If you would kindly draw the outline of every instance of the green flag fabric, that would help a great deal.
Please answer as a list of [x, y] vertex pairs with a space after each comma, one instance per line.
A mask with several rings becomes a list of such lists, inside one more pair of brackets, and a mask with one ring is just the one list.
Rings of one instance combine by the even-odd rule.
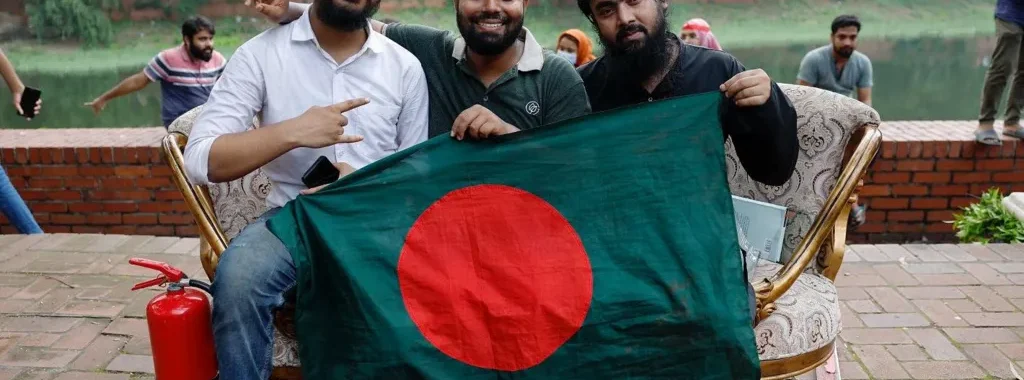
[[267, 224], [291, 252], [297, 271], [296, 325], [304, 379], [616, 379], [639, 378], [692, 379], [757, 379], [760, 374], [724, 161], [723, 135], [718, 117], [721, 94], [707, 93], [606, 112], [484, 141], [460, 141], [440, 136], [369, 165], [314, 194], [292, 201]]

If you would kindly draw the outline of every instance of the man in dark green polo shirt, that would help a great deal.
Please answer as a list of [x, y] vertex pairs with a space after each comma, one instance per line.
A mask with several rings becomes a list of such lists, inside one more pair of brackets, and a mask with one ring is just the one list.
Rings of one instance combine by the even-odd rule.
[[[571, 63], [543, 50], [530, 31], [523, 27], [524, 13], [529, 0], [455, 0], [459, 35], [425, 26], [372, 22], [373, 31], [383, 34], [409, 51], [420, 60], [427, 77], [430, 107], [428, 137], [447, 133], [458, 139], [466, 137], [481, 138], [533, 128], [588, 114], [590, 109], [583, 83]], [[288, 22], [299, 18], [310, 5], [298, 3], [287, 3], [283, 0], [255, 0], [255, 8], [272, 20]]]

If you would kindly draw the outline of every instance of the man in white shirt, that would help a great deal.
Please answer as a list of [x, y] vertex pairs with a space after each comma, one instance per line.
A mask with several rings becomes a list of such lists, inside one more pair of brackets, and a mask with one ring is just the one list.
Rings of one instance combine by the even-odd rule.
[[[221, 257], [212, 287], [214, 335], [221, 380], [268, 378], [271, 370], [272, 330], [272, 311], [284, 303], [283, 294], [295, 285], [295, 268], [285, 246], [265, 227], [265, 222], [304, 189], [301, 177], [321, 154], [336, 162], [343, 174], [427, 139], [428, 96], [425, 75], [418, 60], [403, 48], [369, 28], [367, 21], [379, 5], [379, 0], [319, 0], [295, 22], [266, 31], [241, 46], [231, 58], [194, 127], [185, 151], [186, 169], [191, 180], [201, 184], [234, 180], [260, 167], [274, 184], [267, 201], [269, 211], [235, 237]], [[261, 114], [261, 129], [246, 130], [255, 114]]]

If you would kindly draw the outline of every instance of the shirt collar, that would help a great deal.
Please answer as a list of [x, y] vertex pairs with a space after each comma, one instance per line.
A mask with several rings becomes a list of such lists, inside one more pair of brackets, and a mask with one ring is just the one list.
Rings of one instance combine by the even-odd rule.
[[[519, 71], [525, 72], [530, 71], [537, 71], [541, 70], [544, 62], [543, 50], [540, 44], [536, 40], [530, 31], [524, 27], [524, 49], [517, 66]], [[460, 61], [465, 59], [466, 42], [461, 36], [455, 40], [452, 55], [453, 58]]]
[[[292, 41], [316, 41], [316, 37], [312, 29], [310, 19], [310, 11], [312, 7], [307, 7], [300, 18], [289, 25], [293, 25], [291, 35]], [[383, 36], [373, 30], [370, 26], [370, 22], [368, 19], [367, 26], [367, 40], [364, 45], [364, 47], [376, 53], [382, 52], [384, 48]]]

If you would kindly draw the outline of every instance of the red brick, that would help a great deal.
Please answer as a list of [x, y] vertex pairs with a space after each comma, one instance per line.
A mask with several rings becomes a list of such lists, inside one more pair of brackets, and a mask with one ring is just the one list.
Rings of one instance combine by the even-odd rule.
[[947, 233], [954, 232], [952, 224], [942, 223], [928, 223], [926, 227], [926, 232]]
[[1019, 171], [1015, 172], [994, 173], [992, 177], [992, 182], [1002, 182], [1015, 183], [1024, 182], [1024, 171]]
[[939, 142], [933, 141], [926, 141], [921, 143], [923, 149], [921, 153], [921, 158], [932, 158], [935, 156], [936, 146]]
[[896, 158], [896, 143], [891, 141], [883, 141], [881, 148], [882, 152], [881, 158]]
[[28, 160], [27, 148], [15, 148], [15, 162], [21, 164], [26, 164]]
[[119, 214], [87, 214], [87, 223], [95, 225], [111, 225], [120, 224], [122, 221], [122, 216]]
[[62, 214], [55, 214], [51, 216], [51, 222], [53, 223], [66, 225], [71, 224], [86, 224], [86, 218], [84, 215]]
[[39, 200], [43, 200], [47, 199], [47, 191], [26, 190], [28, 191], [19, 191], [21, 198], [26, 201]]
[[99, 149], [100, 156], [101, 160], [101, 163], [110, 164], [114, 163], [113, 150], [115, 150], [111, 148], [105, 147]]
[[889, 223], [888, 226], [889, 227], [888, 231], [897, 232], [925, 232], [925, 225], [922, 223]]
[[891, 171], [895, 170], [896, 165], [895, 161], [883, 159], [878, 159], [880, 160], [875, 160], [869, 170], [873, 172], [884, 171]]
[[890, 191], [889, 186], [883, 185], [865, 185], [860, 189], [859, 195], [864, 196], [886, 196], [890, 195]]
[[193, 237], [198, 236], [198, 228], [195, 226], [175, 226], [175, 236], [182, 237]]
[[72, 164], [76, 163], [75, 157], [74, 148], [62, 148], [61, 151], [60, 161], [57, 162], [63, 163]]
[[46, 165], [54, 164], [59, 162], [54, 161], [54, 154], [53, 152], [58, 150], [51, 148], [39, 148], [40, 152], [40, 159], [39, 163]]
[[988, 148], [983, 146], [984, 147], [978, 147], [976, 143], [972, 142], [962, 144], [961, 157], [968, 158], [973, 158], [977, 155], [979, 157], [984, 157]]
[[150, 213], [169, 212], [173, 210], [173, 205], [168, 202], [147, 202], [143, 203], [138, 203], [138, 211], [141, 212]]
[[914, 173], [913, 182], [918, 183], [949, 183], [950, 179], [950, 172], [921, 172], [919, 173]]
[[48, 223], [50, 220], [50, 215], [52, 214], [46, 213], [34, 213], [33, 216], [37, 223]]
[[976, 198], [962, 197], [958, 197], [956, 198], [951, 198], [949, 207], [953, 208], [958, 209], [965, 207], [978, 201]]
[[147, 166], [118, 166], [114, 168], [115, 175], [122, 177], [144, 177], [150, 175], [150, 168]]
[[937, 163], [936, 170], [947, 171], [970, 171], [974, 169], [974, 161], [969, 160], [947, 159], [940, 159]]
[[69, 203], [68, 206], [70, 212], [77, 213], [90, 213], [99, 212], [103, 210], [103, 204], [99, 203]]
[[152, 225], [157, 224], [158, 218], [156, 214], [127, 214], [129, 215], [124, 215], [122, 219], [124, 224], [133, 225]]
[[109, 166], [80, 166], [80, 172], [82, 176], [97, 177], [107, 177], [114, 176], [115, 174], [114, 168]]
[[924, 185], [892, 185], [892, 194], [899, 196], [914, 196], [927, 195], [929, 192], [928, 186]]
[[886, 219], [886, 211], [872, 210], [868, 210], [866, 213], [866, 221], [871, 222], [884, 222]]
[[931, 195], [936, 196], [965, 195], [969, 194], [967, 185], [936, 185], [931, 188]]
[[911, 200], [910, 205], [910, 209], [946, 209], [948, 206], [948, 199], [944, 198], [916, 198]]
[[5, 162], [13, 162], [15, 159], [14, 153], [14, 149], [12, 148], [3, 148], [1, 149], [0, 150], [0, 161]]
[[89, 161], [94, 164], [101, 164], [102, 162], [100, 151], [100, 149], [104, 149], [102, 148], [91, 148], [89, 152]]
[[910, 173], [904, 172], [881, 172], [879, 173], [873, 173], [871, 182], [884, 184], [887, 183], [906, 183], [910, 181]]
[[152, 188], [161, 188], [168, 187], [172, 186], [170, 179], [167, 177], [155, 177], [153, 178], [139, 178], [136, 182], [136, 186], [149, 189]]
[[137, 231], [137, 227], [132, 225], [119, 225], [117, 226], [110, 226], [106, 228], [104, 232], [108, 234], [136, 235]]
[[132, 202], [118, 202], [114, 203], [103, 203], [103, 211], [107, 212], [122, 213], [131, 213], [136, 212], [138, 207], [136, 203]]
[[134, 148], [120, 148], [113, 150], [114, 156], [114, 162], [121, 164], [135, 164], [139, 162]]
[[29, 150], [28, 148], [28, 153], [29, 157], [28, 158], [29, 162], [38, 164], [41, 160], [40, 159], [40, 150], [37, 148], [30, 148]]
[[160, 224], [169, 224], [186, 225], [194, 223], [194, 219], [189, 215], [160, 214], [159, 219]]
[[896, 158], [910, 158], [910, 142], [902, 141], [896, 141]]
[[136, 233], [144, 235], [166, 236], [170, 236], [174, 235], [174, 228], [170, 226], [155, 225], [153, 226], [139, 226]]
[[908, 199], [888, 198], [874, 198], [870, 200], [870, 204], [869, 208], [878, 209], [905, 209], [908, 207], [909, 203]]
[[170, 202], [172, 211], [180, 212], [184, 212], [191, 213], [191, 211], [186, 203], [182, 200], [178, 201]]
[[917, 160], [905, 160], [897, 162], [896, 171], [930, 171], [934, 170], [935, 166], [935, 162], [932, 160], [915, 159]]
[[69, 178], [64, 180], [65, 185], [67, 188], [82, 189], [93, 189], [97, 187], [97, 180], [90, 178]]
[[11, 183], [15, 188], [20, 190], [29, 188], [28, 187], [28, 182], [25, 178], [21, 177], [11, 177], [7, 178], [9, 179]]
[[891, 221], [910, 221], [919, 222], [924, 220], [924, 215], [925, 215], [923, 211], [889, 211], [886, 220]]
[[68, 211], [68, 205], [65, 203], [32, 203], [30, 209], [34, 212], [64, 213]]
[[1007, 184], [997, 185], [999, 184], [971, 184], [969, 194], [981, 194], [993, 188], [998, 189], [1001, 193], [1006, 194], [1011, 192], [1011, 186]]
[[157, 177], [169, 177], [173, 175], [173, 171], [165, 165], [159, 166], [153, 166], [151, 172], [152, 170], [152, 176]]
[[1009, 170], [1013, 169], [1014, 163], [1013, 159], [988, 159], [977, 161], [976, 169], [980, 171], [983, 170], [990, 171], [994, 171]]
[[962, 146], [971, 144], [964, 144], [960, 141], [949, 141], [949, 148], [948, 152], [947, 157], [952, 158], [956, 158], [965, 157], [967, 156], [962, 156]]
[[76, 166], [45, 166], [39, 168], [40, 172], [38, 173], [42, 176], [64, 177], [77, 176], [79, 172], [79, 168]]
[[94, 226], [76, 225], [71, 228], [71, 233], [84, 234], [100, 234], [104, 232], [104, 228], [99, 226]]
[[954, 211], [948, 210], [941, 211], [928, 211], [926, 220], [930, 222], [949, 221], [953, 220]]
[[65, 190], [60, 191], [47, 191], [45, 192], [47, 199], [56, 200], [70, 201], [74, 201], [81, 200], [82, 198], [81, 192], [77, 191]]
[[156, 200], [181, 200], [183, 195], [178, 191], [155, 191]]
[[990, 173], [986, 172], [972, 172], [968, 173], [954, 173], [953, 179], [952, 183], [985, 183], [990, 182]]
[[136, 189], [135, 181], [131, 179], [127, 178], [104, 178], [101, 182], [101, 187], [105, 190]]
[[76, 162], [84, 164], [89, 162], [89, 154], [88, 149], [90, 148], [84, 147], [76, 148], [75, 151]]

